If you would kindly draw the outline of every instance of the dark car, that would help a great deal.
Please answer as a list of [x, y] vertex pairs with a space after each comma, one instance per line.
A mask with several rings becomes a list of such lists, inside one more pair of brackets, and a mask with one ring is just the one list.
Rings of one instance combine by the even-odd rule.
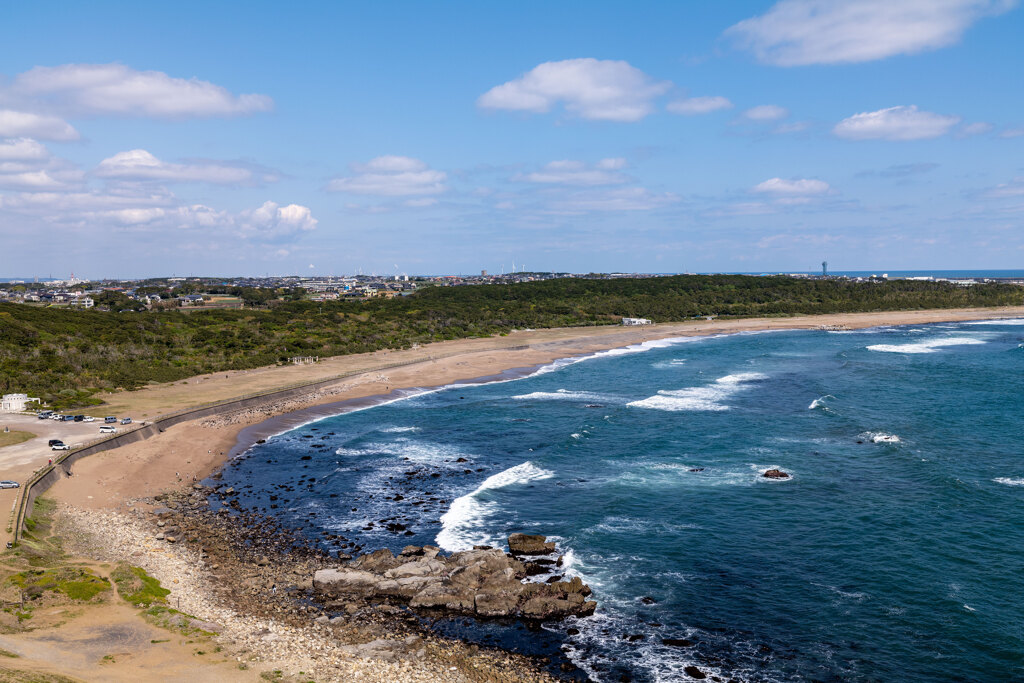
[[114, 416], [108, 416], [104, 418], [104, 422], [109, 424], [110, 423], [116, 423], [118, 419]]
[[51, 447], [55, 445], [63, 444], [63, 441], [59, 439], [50, 439], [47, 445]]
[[80, 422], [84, 421], [85, 417], [84, 415], [78, 415], [74, 416], [74, 422]]

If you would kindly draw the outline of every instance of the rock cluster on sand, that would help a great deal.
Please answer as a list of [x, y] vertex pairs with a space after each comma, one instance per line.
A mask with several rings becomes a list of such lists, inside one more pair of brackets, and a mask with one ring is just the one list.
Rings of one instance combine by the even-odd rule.
[[547, 542], [545, 537], [515, 534], [508, 539], [513, 555], [499, 549], [482, 547], [445, 556], [435, 546], [407, 546], [397, 557], [386, 549], [363, 555], [341, 567], [316, 571], [313, 580], [313, 588], [322, 598], [339, 601], [339, 605], [352, 600], [391, 600], [407, 603], [412, 609], [487, 617], [517, 617], [531, 619], [552, 619], [593, 614], [596, 602], [585, 600], [592, 591], [577, 576], [570, 581], [558, 580], [548, 583], [530, 583], [522, 581], [531, 573], [528, 566], [516, 556], [546, 554], [554, 551], [554, 543]]

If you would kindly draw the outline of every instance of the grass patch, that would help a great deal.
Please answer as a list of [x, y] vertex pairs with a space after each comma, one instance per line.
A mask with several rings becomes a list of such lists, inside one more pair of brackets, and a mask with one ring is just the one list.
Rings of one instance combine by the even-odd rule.
[[[194, 616], [163, 605], [153, 605], [143, 612], [149, 622], [158, 627], [179, 633], [183, 636], [205, 638], [216, 634], [191, 625], [194, 621], [198, 621]], [[189, 644], [196, 642], [189, 640]]]
[[157, 579], [148, 575], [143, 568], [133, 567], [124, 563], [119, 563], [111, 575], [117, 586], [118, 592], [124, 600], [132, 604], [148, 607], [154, 604], [166, 604], [166, 596], [170, 594], [170, 590], [162, 587]]
[[61, 567], [52, 569], [33, 569], [13, 574], [8, 580], [20, 589], [31, 599], [37, 599], [49, 590], [62, 594], [71, 599], [79, 601], [89, 601], [110, 588], [110, 583], [106, 578], [98, 576], [89, 570], [81, 567]]
[[36, 437], [36, 434], [26, 431], [13, 430], [8, 432], [0, 432], [0, 448], [17, 444], [22, 443]]
[[75, 679], [57, 674], [52, 674], [33, 671], [27, 671], [12, 669], [5, 667], [0, 667], [0, 683], [82, 683], [80, 679]]
[[17, 658], [20, 656], [13, 652], [0, 648], [0, 657], [13, 658]]

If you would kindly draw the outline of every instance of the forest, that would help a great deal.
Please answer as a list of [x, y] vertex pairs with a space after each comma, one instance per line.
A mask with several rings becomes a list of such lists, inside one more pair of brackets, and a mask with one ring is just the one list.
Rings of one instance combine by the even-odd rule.
[[253, 368], [281, 363], [296, 355], [330, 356], [408, 347], [416, 343], [508, 333], [514, 329], [618, 324], [622, 317], [645, 317], [657, 322], [681, 321], [699, 316], [741, 317], [1014, 305], [1024, 304], [1024, 288], [1005, 284], [980, 284], [967, 287], [941, 282], [899, 280], [860, 282], [843, 279], [804, 279], [781, 276], [689, 275], [649, 278], [600, 279], [566, 278], [527, 283], [426, 288], [412, 295], [390, 299], [325, 302], [295, 301], [294, 293], [241, 310], [127, 311], [70, 310], [0, 302], [0, 393], [21, 392], [43, 398], [50, 407], [62, 409], [99, 403], [96, 392], [139, 387], [221, 370]]

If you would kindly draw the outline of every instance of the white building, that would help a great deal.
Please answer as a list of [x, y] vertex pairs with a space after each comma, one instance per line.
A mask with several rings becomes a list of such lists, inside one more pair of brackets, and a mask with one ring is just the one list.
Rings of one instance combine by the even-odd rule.
[[31, 398], [26, 394], [15, 393], [3, 395], [0, 401], [0, 412], [23, 412], [26, 408], [26, 404], [30, 402], [38, 402], [39, 398]]
[[628, 318], [624, 317], [621, 321], [622, 325], [627, 326], [634, 326], [649, 325], [653, 324], [650, 319], [640, 318]]

